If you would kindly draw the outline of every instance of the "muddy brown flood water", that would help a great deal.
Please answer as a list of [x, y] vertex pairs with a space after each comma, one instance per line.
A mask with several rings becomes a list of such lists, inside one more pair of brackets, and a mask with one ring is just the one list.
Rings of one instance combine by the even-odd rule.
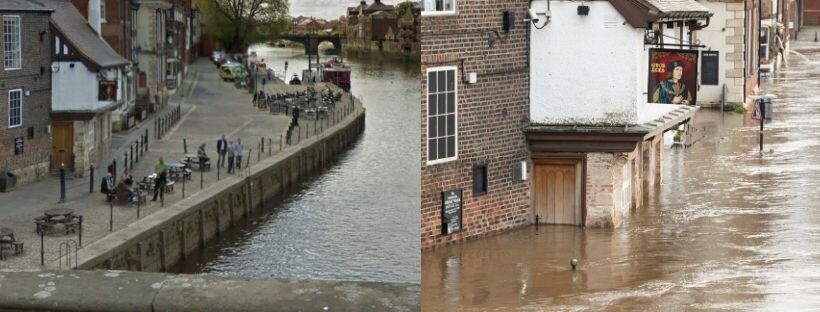
[[[700, 110], [695, 125], [701, 138], [689, 149], [665, 149], [662, 187], [656, 193], [647, 195], [644, 207], [631, 213], [623, 227], [616, 229], [589, 229], [567, 226], [528, 227], [507, 233], [422, 253], [422, 310], [427, 311], [485, 310], [628, 310], [632, 311], [755, 310], [775, 311], [820, 310], [820, 168], [820, 50], [802, 50], [809, 61], [792, 56], [790, 67], [770, 79], [766, 90], [779, 96], [774, 105], [774, 120], [766, 125], [765, 152], [758, 152], [758, 125], [746, 115], [727, 113], [722, 121], [719, 111]], [[580, 259], [579, 271], [571, 271], [569, 263], [572, 258]]]

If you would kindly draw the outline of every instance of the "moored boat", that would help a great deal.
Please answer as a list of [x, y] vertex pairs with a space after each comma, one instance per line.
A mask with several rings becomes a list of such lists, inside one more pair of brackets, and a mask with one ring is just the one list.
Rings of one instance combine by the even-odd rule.
[[337, 58], [333, 58], [333, 59], [322, 64], [322, 81], [333, 83], [345, 91], [349, 92], [351, 88], [351, 81], [350, 77], [351, 73], [351, 68]]

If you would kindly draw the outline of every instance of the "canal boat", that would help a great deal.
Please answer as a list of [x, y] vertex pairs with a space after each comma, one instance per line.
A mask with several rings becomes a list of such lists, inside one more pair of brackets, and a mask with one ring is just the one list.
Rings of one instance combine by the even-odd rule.
[[349, 92], [351, 88], [351, 81], [350, 77], [351, 73], [351, 68], [339, 59], [334, 57], [333, 59], [322, 64], [321, 68], [321, 72], [322, 81], [332, 83], [344, 90]]

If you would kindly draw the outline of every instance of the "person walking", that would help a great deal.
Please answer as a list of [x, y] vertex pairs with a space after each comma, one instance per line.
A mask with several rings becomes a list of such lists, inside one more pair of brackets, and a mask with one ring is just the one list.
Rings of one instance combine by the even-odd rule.
[[237, 169], [241, 169], [243, 149], [244, 147], [241, 142], [241, 139], [238, 138], [236, 143], [234, 147], [234, 153], [236, 161], [236, 167]]
[[230, 141], [227, 147], [227, 151], [228, 163], [227, 173], [233, 173], [235, 156], [235, 147], [233, 141]]
[[164, 191], [161, 189], [167, 184], [167, 176], [166, 178], [167, 167], [162, 157], [160, 157], [155, 167], [155, 173], [158, 175], [154, 182], [154, 193], [152, 201], [156, 201], [157, 195], [161, 195], [161, 198], [164, 198]]
[[219, 139], [216, 146], [217, 146], [218, 160], [217, 166], [222, 167], [224, 168], [225, 164], [225, 156], [227, 149], [228, 142], [226, 139], [224, 133], [221, 138], [222, 139]]
[[293, 126], [297, 127], [299, 126], [298, 122], [300, 113], [299, 110], [298, 106], [295, 106], [294, 105], [292, 114], [293, 120], [292, 122]]

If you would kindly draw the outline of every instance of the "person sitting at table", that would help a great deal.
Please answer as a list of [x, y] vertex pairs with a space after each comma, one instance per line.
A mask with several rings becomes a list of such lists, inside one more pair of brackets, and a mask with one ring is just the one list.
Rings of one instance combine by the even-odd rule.
[[126, 198], [131, 202], [132, 206], [136, 207], [137, 201], [138, 199], [134, 187], [134, 182], [132, 178], [127, 170], [125, 170], [122, 177], [121, 177], [120, 181], [123, 185], [123, 189], [126, 195]]
[[198, 149], [197, 154], [199, 158], [200, 164], [204, 166], [204, 165], [209, 163], [210, 159], [207, 155], [205, 150], [206, 144], [204, 143], [200, 145]]
[[101, 188], [100, 192], [106, 195], [106, 202], [110, 202], [113, 200], [114, 196], [116, 193], [116, 189], [114, 188], [113, 179], [111, 172], [107, 172], [106, 177], [103, 178], [101, 184]]

